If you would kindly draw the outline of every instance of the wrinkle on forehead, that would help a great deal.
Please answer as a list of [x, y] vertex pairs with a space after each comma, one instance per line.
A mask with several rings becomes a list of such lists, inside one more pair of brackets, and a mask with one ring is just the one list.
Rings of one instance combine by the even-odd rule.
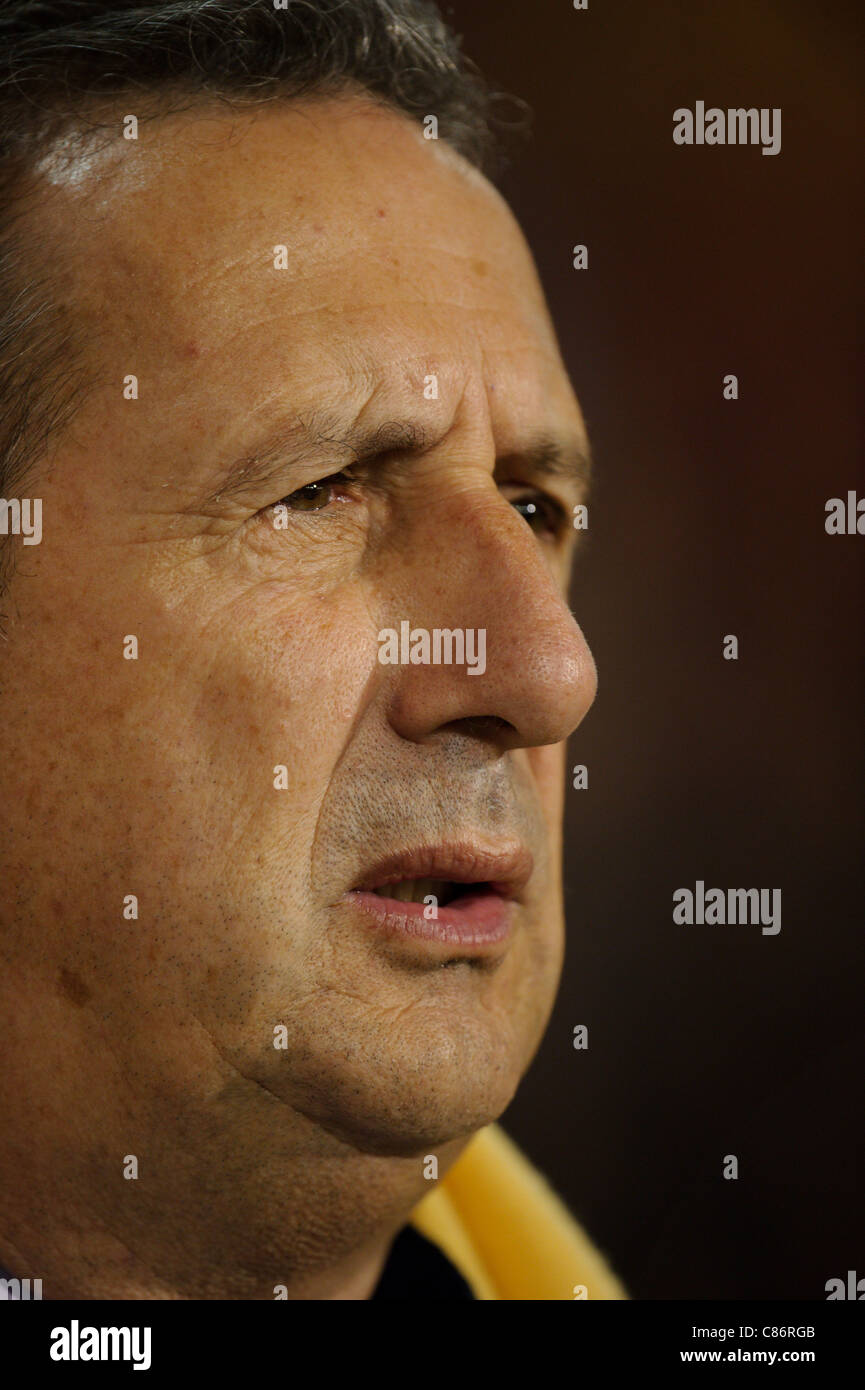
[[[424, 141], [422, 130], [401, 113], [345, 98], [317, 102], [312, 116], [299, 102], [266, 109], [245, 123], [243, 137], [226, 147], [235, 125], [222, 111], [223, 139], [217, 143], [200, 115], [153, 122], [145, 137], [166, 147], [147, 152], [130, 147], [110, 168], [109, 189], [97, 206], [89, 200], [71, 246], [102, 339], [114, 319], [125, 342], [133, 313], [139, 315], [137, 341], [144, 348], [144, 323], [156, 321], [161, 343], [197, 328], [201, 339], [222, 339], [233, 323], [264, 317], [259, 308], [296, 323], [303, 314], [372, 312], [373, 304], [367, 290], [373, 268], [377, 287], [432, 314], [438, 304], [464, 299], [470, 312], [482, 312], [485, 297], [498, 307], [505, 300], [534, 335], [554, 339], [543, 295], [521, 233], [503, 199], [465, 160], [441, 141]], [[274, 245], [288, 246], [288, 270], [273, 266]], [[62, 235], [70, 220], [60, 205], [53, 225]]]
[[[387, 107], [344, 97], [266, 106], [237, 120], [223, 108], [157, 118], [141, 129], [138, 143], [117, 139], [90, 168], [98, 191], [92, 200], [81, 193], [86, 179], [55, 190], [49, 220], [73, 263], [69, 289], [87, 330], [89, 350], [111, 369], [137, 375], [144, 407], [123, 410], [123, 430], [141, 446], [183, 452], [207, 434], [210, 451], [223, 432], [237, 454], [246, 447], [246, 424], [266, 413], [271, 399], [299, 408], [343, 377], [347, 357], [366, 359], [367, 373], [405, 376], [408, 363], [436, 373], [448, 392], [469, 374], [475, 382], [497, 378], [514, 414], [536, 411], [538, 428], [554, 409], [574, 413], [556, 339], [529, 249], [503, 198], [444, 141], [426, 141], [419, 125]], [[276, 244], [288, 246], [288, 270], [273, 266]], [[104, 420], [93, 421], [96, 436], [104, 439]]]
[[64, 188], [86, 217], [85, 203], [110, 213], [99, 225], [127, 242], [149, 242], [154, 251], [195, 228], [203, 243], [230, 257], [240, 234], [281, 227], [312, 263], [318, 246], [324, 256], [364, 241], [393, 249], [394, 229], [408, 230], [413, 218], [427, 216], [425, 235], [429, 243], [438, 225], [442, 247], [450, 240], [449, 206], [441, 197], [444, 184], [459, 199], [463, 221], [472, 208], [473, 220], [488, 231], [496, 219], [495, 240], [501, 244], [505, 220], [517, 241], [520, 236], [506, 203], [478, 171], [442, 141], [426, 141], [419, 126], [403, 114], [373, 101], [344, 97], [288, 101], [237, 114], [207, 107], [152, 120], [141, 127], [138, 140], [103, 139], [97, 144], [81, 139], [76, 150], [54, 149], [42, 159], [43, 177]]

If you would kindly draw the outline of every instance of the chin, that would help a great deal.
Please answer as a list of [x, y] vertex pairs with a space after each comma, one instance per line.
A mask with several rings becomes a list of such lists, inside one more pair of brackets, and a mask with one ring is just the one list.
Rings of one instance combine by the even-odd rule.
[[466, 1137], [499, 1118], [512, 1099], [534, 1050], [525, 1040], [518, 1046], [513, 1036], [473, 1023], [433, 1030], [378, 1055], [365, 1049], [348, 1059], [337, 1050], [314, 1079], [294, 1076], [292, 1104], [317, 1124], [349, 1145], [374, 1155], [411, 1156], [434, 1152], [436, 1147]]

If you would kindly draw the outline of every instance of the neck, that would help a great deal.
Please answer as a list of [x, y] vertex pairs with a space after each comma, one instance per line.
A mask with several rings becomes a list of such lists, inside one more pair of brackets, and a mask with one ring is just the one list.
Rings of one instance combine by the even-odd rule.
[[[338, 1135], [237, 1071], [215, 1071], [210, 1046], [189, 1037], [183, 1054], [188, 1071], [166, 1083], [165, 1070], [135, 1071], [128, 1061], [71, 1027], [45, 1030], [44, 1011], [22, 999], [0, 1079], [0, 1263], [16, 1278], [41, 1278], [45, 1299], [368, 1299], [373, 1292], [395, 1236], [433, 1184], [424, 1178], [424, 1154], [435, 1152], [441, 1178], [471, 1137], [442, 1142], [421, 1135], [411, 1154], [381, 1151], [394, 1147], [386, 1134], [354, 1139], [347, 1131]], [[63, 1036], [62, 1056], [50, 1047], [56, 1036]]]
[[[219, 1127], [188, 1116], [170, 1127], [165, 1116], [145, 1133], [129, 1116], [119, 1134], [55, 1122], [40, 1126], [34, 1113], [0, 1129], [0, 1263], [16, 1278], [41, 1278], [45, 1299], [106, 1299], [347, 1300], [371, 1298], [395, 1236], [432, 1184], [423, 1177], [423, 1154], [393, 1157], [367, 1154], [330, 1135], [272, 1098], [258, 1109]], [[468, 1141], [464, 1139], [435, 1147], [442, 1176]], [[81, 1149], [70, 1149], [69, 1134], [87, 1138]]]

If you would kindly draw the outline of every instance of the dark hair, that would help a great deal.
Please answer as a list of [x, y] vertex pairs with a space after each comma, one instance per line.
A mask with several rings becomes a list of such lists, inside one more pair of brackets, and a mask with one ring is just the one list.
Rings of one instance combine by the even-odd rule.
[[491, 177], [503, 165], [495, 98], [429, 0], [152, 0], [129, 3], [93, 0], [0, 0], [0, 497], [19, 485], [55, 434], [68, 423], [88, 384], [76, 343], [73, 317], [57, 291], [55, 268], [41, 260], [22, 224], [34, 193], [28, 172], [47, 146], [80, 129], [92, 130], [118, 119], [111, 100], [132, 92], [151, 114], [192, 104], [201, 97], [219, 97], [242, 103], [339, 91], [357, 85], [416, 119], [435, 113], [441, 137]]

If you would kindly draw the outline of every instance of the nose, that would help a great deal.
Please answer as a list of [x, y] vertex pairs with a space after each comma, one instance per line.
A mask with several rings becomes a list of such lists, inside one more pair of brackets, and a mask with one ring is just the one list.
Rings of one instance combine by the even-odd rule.
[[[593, 657], [543, 552], [542, 542], [487, 477], [486, 482], [438, 500], [411, 529], [411, 545], [405, 554], [401, 604], [406, 611], [393, 614], [394, 628], [402, 640], [389, 705], [391, 725], [403, 738], [420, 742], [455, 724], [483, 732], [505, 748], [532, 747], [562, 742], [580, 723], [596, 696], [597, 678]], [[459, 633], [466, 659], [462, 665], [452, 658], [460, 655]], [[456, 636], [435, 641], [435, 631]], [[424, 653], [423, 632], [430, 636]]]

